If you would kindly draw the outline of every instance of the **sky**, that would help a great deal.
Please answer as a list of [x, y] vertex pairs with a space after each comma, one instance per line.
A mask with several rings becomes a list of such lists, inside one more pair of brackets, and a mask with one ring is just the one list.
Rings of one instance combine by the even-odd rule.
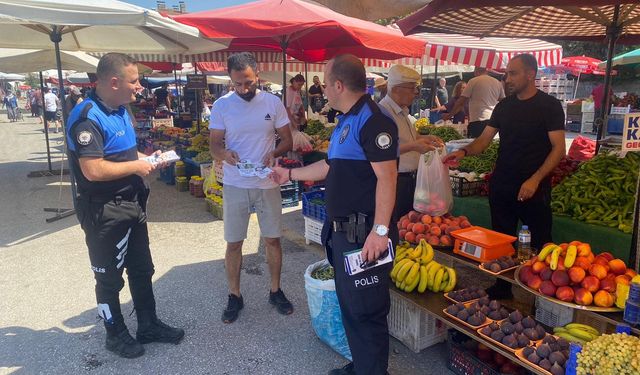
[[[226, 7], [247, 3], [254, 0], [184, 0], [188, 12], [194, 12]], [[155, 9], [157, 4], [156, 0], [123, 0], [126, 2], [150, 9]], [[178, 0], [164, 0], [167, 8], [171, 8], [175, 5], [178, 5]]]

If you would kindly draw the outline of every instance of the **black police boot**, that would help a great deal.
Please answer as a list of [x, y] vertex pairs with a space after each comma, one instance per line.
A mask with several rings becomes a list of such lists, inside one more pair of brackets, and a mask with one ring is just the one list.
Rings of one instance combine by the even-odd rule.
[[144, 344], [152, 342], [171, 343], [178, 344], [183, 338], [185, 333], [183, 329], [171, 327], [157, 318], [155, 311], [149, 310], [136, 311], [138, 326], [136, 337], [139, 342]]
[[145, 352], [143, 346], [132, 337], [124, 323], [109, 324], [105, 323], [107, 333], [105, 345], [106, 349], [124, 358], [134, 358], [142, 356]]
[[350, 363], [341, 368], [337, 369], [334, 369], [328, 372], [328, 375], [354, 375], [355, 373], [353, 362], [350, 362]]

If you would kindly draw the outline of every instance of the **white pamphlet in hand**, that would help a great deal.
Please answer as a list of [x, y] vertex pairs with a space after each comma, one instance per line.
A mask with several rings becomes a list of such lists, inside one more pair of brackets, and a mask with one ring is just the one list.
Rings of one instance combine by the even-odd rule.
[[248, 160], [241, 160], [235, 165], [238, 169], [239, 173], [242, 177], [258, 177], [262, 179], [268, 178], [272, 171], [269, 167], [264, 166], [262, 163], [258, 163], [252, 162]]
[[388, 241], [388, 248], [376, 261], [370, 262], [363, 260], [362, 255], [362, 249], [357, 249], [344, 254], [344, 258], [345, 270], [348, 275], [354, 275], [375, 267], [386, 264], [393, 261], [394, 257], [394, 252], [393, 245], [390, 239]]
[[166, 164], [177, 162], [180, 158], [175, 151], [171, 150], [158, 155], [154, 154], [141, 159], [150, 163], [154, 166], [161, 163], [168, 163]]

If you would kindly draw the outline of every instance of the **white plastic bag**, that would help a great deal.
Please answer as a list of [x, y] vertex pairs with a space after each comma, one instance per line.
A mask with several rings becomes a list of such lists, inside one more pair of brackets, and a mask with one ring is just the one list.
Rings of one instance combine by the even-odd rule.
[[444, 150], [443, 148], [438, 150], [429, 152], [421, 155], [417, 173], [416, 187], [413, 206], [416, 211], [433, 216], [439, 216], [451, 211], [453, 207], [453, 202], [452, 191], [448, 168], [442, 161]]
[[292, 130], [293, 144], [293, 151], [302, 152], [302, 153], [309, 152], [313, 151], [313, 147], [310, 141], [311, 137], [304, 133], [297, 130]]
[[353, 360], [351, 354], [344, 329], [342, 321], [341, 313], [335, 289], [335, 284], [334, 280], [319, 280], [311, 277], [311, 273], [318, 268], [329, 266], [327, 259], [308, 265], [304, 275], [305, 283], [305, 287], [312, 326], [318, 338], [338, 353], [349, 360]]

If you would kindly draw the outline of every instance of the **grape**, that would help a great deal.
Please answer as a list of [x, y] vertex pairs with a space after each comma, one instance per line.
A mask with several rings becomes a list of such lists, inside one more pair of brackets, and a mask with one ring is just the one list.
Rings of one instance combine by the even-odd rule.
[[603, 335], [584, 345], [581, 352], [578, 355], [578, 362], [577, 375], [609, 375], [636, 374], [640, 373], [640, 340], [636, 337], [624, 334], [611, 334], [607, 335]]

